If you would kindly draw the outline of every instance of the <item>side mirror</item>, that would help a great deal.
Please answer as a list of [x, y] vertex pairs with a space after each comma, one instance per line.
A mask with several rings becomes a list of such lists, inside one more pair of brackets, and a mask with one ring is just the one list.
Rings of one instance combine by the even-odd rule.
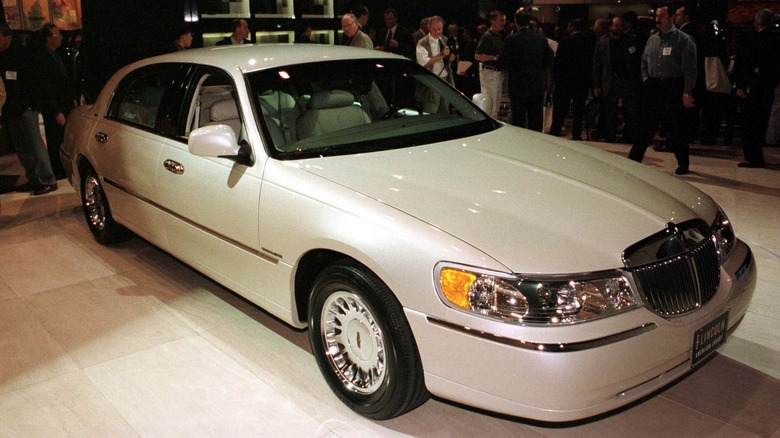
[[190, 134], [188, 142], [188, 146], [189, 150], [193, 155], [211, 157], [222, 157], [238, 155], [240, 147], [239, 147], [235, 131], [229, 125], [212, 125], [195, 129]]
[[492, 108], [493, 103], [492, 101], [492, 97], [486, 94], [478, 93], [473, 95], [472, 101], [481, 109], [485, 112], [489, 114]]
[[253, 163], [251, 148], [247, 142], [243, 140], [239, 143], [235, 132], [231, 126], [221, 124], [197, 128], [191, 132], [188, 141], [188, 149], [193, 155], [200, 156], [230, 159], [240, 164], [251, 166]]

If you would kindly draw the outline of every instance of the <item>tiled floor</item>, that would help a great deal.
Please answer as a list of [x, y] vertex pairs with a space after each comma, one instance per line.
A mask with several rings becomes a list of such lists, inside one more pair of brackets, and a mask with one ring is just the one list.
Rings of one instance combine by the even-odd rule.
[[[767, 149], [769, 169], [738, 169], [739, 151], [729, 147], [693, 147], [691, 174], [683, 177], [715, 198], [729, 214], [740, 237], [751, 245], [759, 265], [759, 287], [747, 317], [720, 353], [690, 376], [625, 410], [579, 424], [559, 425], [540, 424], [479, 412], [434, 399], [404, 417], [380, 423], [363, 419], [342, 406], [328, 390], [309, 351], [305, 332], [293, 330], [139, 239], [109, 248], [96, 244], [86, 228], [76, 193], [63, 183], [56, 192], [40, 197], [14, 193], [0, 194], [0, 436], [37, 437], [62, 436], [305, 436], [344, 437], [387, 436], [655, 436], [747, 436], [780, 437], [780, 186], [780, 149]], [[0, 156], [0, 183], [13, 184], [20, 172], [15, 156]], [[674, 167], [674, 156], [649, 150], [645, 163], [670, 172]], [[625, 156], [628, 145], [592, 143]]]

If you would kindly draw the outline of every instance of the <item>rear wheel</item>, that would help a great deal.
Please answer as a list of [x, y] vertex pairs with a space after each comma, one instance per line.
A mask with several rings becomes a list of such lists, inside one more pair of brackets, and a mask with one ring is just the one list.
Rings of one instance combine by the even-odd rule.
[[90, 230], [97, 241], [102, 244], [110, 244], [128, 240], [132, 235], [126, 228], [119, 224], [113, 219], [109, 205], [99, 179], [94, 169], [90, 168], [83, 174], [81, 187], [82, 199], [82, 204], [87, 224]]
[[429, 395], [424, 385], [422, 366], [410, 328], [400, 305], [387, 287], [372, 273], [361, 267], [346, 262], [335, 264], [325, 269], [315, 281], [309, 306], [309, 333], [312, 349], [319, 366], [330, 387], [343, 402], [359, 414], [378, 420], [389, 419], [406, 413], [426, 401]]

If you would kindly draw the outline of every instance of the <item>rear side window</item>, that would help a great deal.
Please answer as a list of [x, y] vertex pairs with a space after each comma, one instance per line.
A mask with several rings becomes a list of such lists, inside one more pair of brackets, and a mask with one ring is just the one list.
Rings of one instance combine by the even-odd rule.
[[177, 78], [182, 66], [175, 64], [160, 64], [141, 68], [127, 75], [119, 84], [111, 100], [107, 117], [119, 120], [142, 127], [154, 129], [160, 128], [164, 129], [166, 125], [171, 123], [164, 120], [171, 115], [160, 116], [168, 113], [162, 109], [166, 95], [172, 94], [177, 88]]

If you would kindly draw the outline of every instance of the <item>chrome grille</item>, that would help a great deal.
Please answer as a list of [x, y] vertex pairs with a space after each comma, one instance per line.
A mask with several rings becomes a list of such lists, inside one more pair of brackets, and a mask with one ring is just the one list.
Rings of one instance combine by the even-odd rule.
[[720, 279], [719, 258], [714, 237], [704, 239], [689, 251], [661, 261], [633, 269], [640, 291], [640, 295], [646, 306], [658, 314], [664, 316], [679, 316], [697, 309], [712, 299], [717, 291]]

